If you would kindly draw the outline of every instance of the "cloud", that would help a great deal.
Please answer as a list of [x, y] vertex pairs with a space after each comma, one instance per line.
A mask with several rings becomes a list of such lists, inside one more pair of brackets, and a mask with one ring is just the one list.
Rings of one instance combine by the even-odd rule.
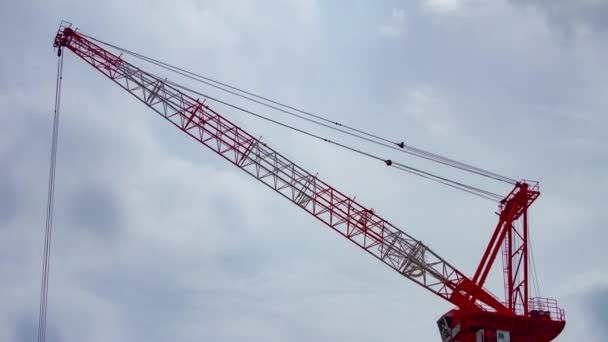
[[422, 85], [415, 87], [407, 92], [404, 98], [404, 104], [403, 113], [411, 122], [424, 130], [430, 136], [445, 136], [451, 130], [455, 129], [456, 123], [449, 107], [445, 104], [445, 100], [431, 87]]
[[521, 6], [538, 10], [545, 15], [550, 23], [555, 27], [564, 32], [570, 33], [587, 34], [589, 30], [601, 31], [605, 32], [608, 27], [608, 3], [600, 0], [588, 0], [574, 1], [561, 0], [551, 1], [529, 0], [509, 0], [513, 3]]
[[404, 34], [406, 29], [406, 14], [404, 9], [397, 8], [393, 8], [391, 17], [377, 29], [381, 36], [389, 38], [396, 38]]
[[5, 226], [13, 219], [19, 216], [24, 208], [23, 199], [15, 184], [16, 182], [12, 175], [3, 174], [0, 170], [0, 191], [3, 195], [0, 199], [0, 226]]
[[463, 10], [467, 6], [473, 3], [477, 2], [477, 0], [422, 0], [424, 7], [430, 11], [435, 14], [442, 15], [448, 15], [455, 14]]
[[426, 2], [427, 4], [430, 8], [439, 12], [449, 12], [454, 11], [459, 9], [462, 4], [462, 0], [427, 0]]
[[[5, 277], [0, 289], [0, 341], [31, 339], [36, 320], [47, 175], [55, 60], [50, 44], [60, 17], [65, 16], [87, 33], [135, 50], [365, 129], [515, 177], [541, 178], [543, 192], [531, 215], [536, 262], [544, 295], [564, 300], [569, 320], [562, 341], [580, 341], [589, 336], [585, 325], [596, 312], [604, 292], [593, 292], [593, 301], [583, 299], [592, 282], [588, 273], [606, 274], [604, 188], [608, 181], [607, 142], [604, 130], [608, 74], [601, 67], [608, 48], [599, 19], [587, 35], [563, 38], [563, 31], [541, 5], [529, 6], [506, 2], [433, 1], [396, 8], [367, 3], [346, 7], [306, 1], [272, 2], [179, 1], [170, 5], [164, 2], [114, 1], [91, 3], [69, 1], [3, 2], [0, 7], [6, 50], [0, 59], [0, 104], [7, 114], [0, 117], [0, 271]], [[390, 341], [438, 339], [435, 319], [452, 307], [374, 260], [336, 234], [176, 130], [68, 52], [65, 61], [63, 112], [60, 139], [49, 310], [49, 331], [65, 341], [228, 341], [309, 340]], [[494, 225], [496, 206], [392, 170], [386, 166], [260, 122], [217, 105], [213, 107], [338, 188], [353, 195], [425, 243], [469, 275], [474, 269]], [[305, 129], [454, 178], [483, 182], [425, 162], [309, 126]], [[390, 45], [378, 40], [378, 34], [391, 38], [408, 37]], [[489, 189], [506, 194], [511, 189], [488, 182]], [[498, 293], [503, 293], [501, 280], [488, 283]]]
[[108, 190], [99, 185], [89, 184], [85, 184], [82, 188], [78, 189], [68, 202], [67, 206], [71, 212], [65, 215], [71, 220], [70, 224], [81, 229], [91, 231], [96, 234], [100, 234], [103, 236], [112, 236], [116, 228], [122, 226], [120, 221], [124, 215], [121, 211], [121, 202], [119, 198]]
[[587, 317], [592, 324], [594, 335], [604, 338], [608, 333], [608, 287], [593, 288], [586, 296], [586, 303], [588, 312]]
[[[34, 316], [30, 314], [30, 315], [24, 317], [18, 321], [16, 326], [15, 333], [15, 342], [30, 342], [36, 340], [38, 337], [37, 332], [38, 326], [38, 322], [34, 320]], [[63, 342], [58, 331], [55, 326], [51, 325], [47, 326], [46, 335], [46, 341], [53, 342]]]

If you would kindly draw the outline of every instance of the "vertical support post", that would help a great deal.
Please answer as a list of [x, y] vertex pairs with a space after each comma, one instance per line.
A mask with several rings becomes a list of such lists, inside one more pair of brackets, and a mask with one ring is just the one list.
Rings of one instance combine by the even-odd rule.
[[507, 228], [507, 238], [506, 236], [507, 241], [506, 245], [507, 251], [507, 261], [508, 263], [506, 276], [508, 281], [508, 299], [507, 297], [508, 303], [508, 308], [514, 313], [514, 302], [515, 300], [513, 291], [514, 287], [513, 270], [513, 237], [514, 231], [513, 233], [514, 226], [513, 222], [509, 222]]
[[528, 278], [528, 221], [527, 208], [523, 213], [523, 235], [522, 239], [523, 249], [523, 264], [524, 270], [523, 274], [524, 280], [523, 279], [524, 293], [523, 303], [524, 307], [524, 316], [528, 316], [529, 312], [529, 308], [528, 303], [529, 299]]
[[499, 249], [502, 249], [505, 298], [505, 306], [514, 314], [527, 316], [529, 311], [528, 268], [528, 233], [527, 210], [540, 194], [537, 183], [524, 182], [517, 183], [511, 192], [501, 203], [499, 217], [499, 222], [486, 249], [473, 279], [476, 285], [482, 287], [494, 262]]

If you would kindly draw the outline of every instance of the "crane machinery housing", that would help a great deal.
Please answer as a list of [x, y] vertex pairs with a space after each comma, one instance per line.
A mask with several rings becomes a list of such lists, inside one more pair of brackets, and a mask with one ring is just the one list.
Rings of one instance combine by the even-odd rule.
[[[468, 277], [424, 244], [377, 214], [298, 165], [208, 106], [197, 92], [143, 70], [127, 61], [121, 53], [137, 54], [122, 49], [120, 54], [109, 52], [108, 47], [116, 47], [79, 32], [63, 21], [53, 42], [61, 59], [63, 50], [69, 50], [186, 134], [296, 205], [395, 271], [429, 291], [453, 304], [455, 308], [443, 315], [437, 322], [442, 342], [548, 342], [559, 336], [565, 325], [564, 311], [554, 299], [532, 297], [529, 292], [529, 274], [528, 209], [540, 195], [538, 183], [526, 180], [516, 181], [505, 177], [498, 179], [514, 185], [513, 190], [505, 197], [499, 200], [498, 223], [473, 277]], [[500, 251], [503, 263], [505, 298], [500, 300], [483, 286]], [[387, 159], [386, 164], [428, 177], [427, 173]], [[457, 187], [468, 191], [475, 189], [456, 182]], [[464, 164], [445, 158], [441, 160], [457, 166]], [[405, 148], [404, 143], [397, 143], [397, 148]], [[344, 147], [340, 144], [324, 139], [328, 142]], [[441, 183], [445, 178], [438, 177]]]

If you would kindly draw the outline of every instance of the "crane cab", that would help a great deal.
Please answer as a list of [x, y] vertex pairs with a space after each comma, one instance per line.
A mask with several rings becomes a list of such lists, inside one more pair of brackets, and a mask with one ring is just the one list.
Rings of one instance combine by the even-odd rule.
[[440, 318], [437, 322], [441, 337], [443, 342], [511, 342], [511, 334], [509, 331], [498, 329], [465, 329], [473, 331], [463, 331], [463, 326], [456, 320], [455, 313], [449, 312]]

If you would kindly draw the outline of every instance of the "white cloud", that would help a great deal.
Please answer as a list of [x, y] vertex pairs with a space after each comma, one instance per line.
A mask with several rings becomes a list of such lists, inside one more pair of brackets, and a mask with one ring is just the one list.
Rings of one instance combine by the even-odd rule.
[[479, 10], [487, 7], [502, 6], [509, 6], [506, 0], [493, 0], [489, 1], [483, 0], [421, 0], [422, 8], [428, 13], [438, 16], [450, 16], [471, 15], [475, 15]]
[[452, 13], [461, 9], [464, 1], [462, 0], [425, 0], [426, 6], [433, 11], [441, 14]]
[[433, 87], [426, 85], [421, 85], [407, 91], [404, 99], [403, 112], [408, 120], [422, 128], [431, 136], [439, 137], [444, 136], [451, 130], [456, 129], [456, 123], [452, 116], [451, 108], [445, 103], [445, 99], [442, 99], [441, 95]]
[[389, 19], [378, 28], [379, 35], [389, 38], [396, 38], [404, 34], [406, 30], [406, 25], [407, 23], [405, 10], [400, 8], [393, 8], [392, 13]]

